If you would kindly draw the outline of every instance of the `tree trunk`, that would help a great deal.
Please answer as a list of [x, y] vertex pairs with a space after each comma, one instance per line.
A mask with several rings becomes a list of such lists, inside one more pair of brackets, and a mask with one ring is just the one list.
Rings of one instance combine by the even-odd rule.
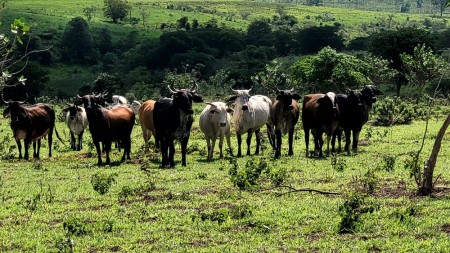
[[419, 194], [424, 196], [429, 195], [432, 193], [433, 189], [433, 174], [437, 159], [439, 151], [441, 146], [441, 142], [445, 134], [446, 130], [450, 124], [450, 114], [449, 114], [440, 129], [437, 136], [430, 156], [424, 169], [424, 173], [423, 177], [422, 186], [419, 190]]

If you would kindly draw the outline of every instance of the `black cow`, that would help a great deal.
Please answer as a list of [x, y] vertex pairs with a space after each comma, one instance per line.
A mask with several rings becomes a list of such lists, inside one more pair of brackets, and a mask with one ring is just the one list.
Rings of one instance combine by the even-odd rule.
[[24, 159], [28, 161], [29, 157], [28, 150], [32, 140], [33, 142], [33, 158], [39, 158], [40, 147], [42, 138], [48, 135], [49, 157], [52, 157], [51, 147], [52, 149], [52, 136], [54, 128], [59, 141], [63, 142], [55, 128], [55, 112], [50, 105], [41, 103], [28, 106], [24, 106], [25, 101], [5, 101], [1, 93], [2, 100], [9, 106], [3, 111], [3, 116], [11, 118], [10, 126], [17, 144], [19, 152], [19, 159], [22, 159], [22, 150], [21, 141], [23, 138], [25, 149]]
[[299, 115], [299, 109], [297, 101], [301, 98], [298, 94], [294, 93], [294, 89], [288, 90], [277, 90], [278, 94], [275, 101], [272, 106], [270, 112], [272, 125], [275, 127], [275, 139], [274, 143], [275, 149], [275, 158], [280, 157], [281, 153], [282, 135], [288, 133], [289, 148], [288, 155], [293, 155], [293, 147], [292, 149], [293, 141], [294, 127], [298, 121]]
[[135, 120], [135, 116], [131, 108], [119, 106], [109, 110], [104, 108], [105, 101], [102, 94], [96, 95], [86, 95], [82, 97], [78, 96], [78, 100], [74, 103], [77, 105], [83, 104], [88, 118], [89, 128], [95, 146], [97, 151], [98, 159], [98, 165], [102, 165], [100, 142], [102, 142], [104, 151], [106, 152], [106, 164], [110, 164], [110, 159], [109, 155], [111, 148], [111, 144], [114, 140], [120, 142], [124, 149], [124, 152], [121, 161], [122, 163], [126, 159], [130, 159], [131, 145], [131, 134]]
[[339, 108], [336, 101], [336, 96], [332, 91], [325, 94], [309, 94], [303, 97], [302, 120], [305, 136], [306, 152], [306, 156], [309, 157], [309, 133], [310, 129], [314, 138], [315, 154], [322, 158], [323, 154], [322, 151], [323, 141], [322, 136], [325, 132], [327, 136], [327, 154], [330, 154], [329, 144], [332, 136], [339, 123]]
[[359, 134], [363, 126], [368, 120], [370, 111], [374, 102], [376, 102], [376, 96], [384, 94], [373, 85], [368, 85], [360, 90], [349, 90], [348, 95], [338, 94], [337, 97], [337, 101], [340, 111], [340, 115], [339, 126], [333, 134], [332, 143], [332, 150], [335, 151], [335, 139], [338, 138], [338, 152], [341, 152], [341, 139], [342, 131], [344, 131], [346, 140], [345, 150], [349, 156], [350, 154], [350, 137], [353, 133], [353, 138], [352, 148], [355, 153], [357, 153], [357, 147], [359, 139]]
[[186, 166], [186, 153], [187, 145], [190, 135], [190, 131], [193, 121], [193, 115], [192, 102], [203, 102], [202, 97], [196, 93], [197, 85], [195, 81], [190, 89], [174, 89], [172, 85], [168, 87], [172, 94], [172, 98], [165, 98], [158, 100], [155, 104], [153, 112], [153, 120], [155, 131], [155, 140], [160, 142], [162, 158], [162, 166], [175, 167], [174, 158], [175, 149], [174, 146], [174, 139], [181, 141], [182, 161], [182, 166]]

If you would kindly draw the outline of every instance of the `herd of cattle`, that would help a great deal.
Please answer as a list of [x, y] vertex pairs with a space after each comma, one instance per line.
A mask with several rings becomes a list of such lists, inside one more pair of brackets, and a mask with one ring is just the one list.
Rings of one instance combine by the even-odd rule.
[[[190, 89], [175, 89], [172, 85], [168, 86], [172, 98], [163, 98], [157, 101], [148, 100], [141, 104], [135, 100], [130, 105], [124, 97], [115, 95], [108, 99], [107, 93], [78, 95], [76, 101], [63, 110], [66, 115], [66, 122], [71, 134], [71, 149], [81, 150], [84, 129], [88, 126], [97, 152], [98, 166], [102, 164], [102, 152], [106, 152], [106, 164], [110, 163], [109, 155], [113, 141], [124, 150], [121, 161], [130, 159], [131, 143], [131, 133], [138, 114], [146, 147], [152, 135], [155, 139], [155, 146], [160, 149], [162, 156], [162, 166], [174, 167], [174, 140], [181, 142], [182, 165], [186, 167], [186, 154], [193, 118], [192, 102], [203, 102], [202, 98], [197, 92], [198, 86], [194, 81]], [[250, 155], [250, 146], [253, 132], [256, 136], [256, 148], [255, 155], [259, 153], [261, 142], [260, 128], [266, 124], [267, 136], [277, 158], [281, 155], [282, 135], [288, 134], [289, 148], [288, 155], [293, 155], [293, 138], [294, 130], [299, 118], [300, 110], [297, 102], [301, 97], [292, 90], [277, 90], [277, 96], [274, 100], [262, 95], [250, 95], [251, 89], [246, 90], [232, 90], [235, 94], [223, 102], [208, 102], [199, 119], [199, 127], [205, 136], [208, 152], [208, 160], [212, 159], [216, 140], [219, 138], [220, 158], [224, 157], [222, 149], [224, 136], [231, 153], [230, 133], [231, 113], [233, 117], [233, 121], [238, 143], [237, 155], [241, 156], [242, 135], [247, 133], [247, 155]], [[338, 138], [338, 152], [341, 152], [341, 134], [345, 133], [345, 151], [350, 155], [350, 142], [356, 154], [359, 135], [362, 127], [368, 120], [368, 116], [376, 97], [383, 94], [379, 89], [372, 85], [368, 85], [359, 90], [349, 90], [347, 95], [330, 92], [323, 94], [308, 94], [303, 97], [302, 112], [301, 117], [305, 134], [306, 156], [310, 156], [308, 145], [310, 131], [314, 140], [314, 155], [321, 157], [323, 142], [322, 134], [326, 133], [327, 143], [327, 154], [330, 154], [330, 140], [332, 145], [332, 152], [335, 152], [335, 139]], [[22, 159], [21, 140], [24, 140], [25, 151], [24, 159], [28, 159], [28, 148], [33, 141], [33, 157], [39, 158], [41, 139], [47, 135], [48, 140], [49, 156], [51, 158], [52, 134], [54, 129], [59, 140], [63, 143], [55, 127], [55, 113], [52, 107], [46, 104], [24, 105], [25, 101], [6, 101], [1, 94], [2, 99], [7, 106], [3, 113], [4, 118], [11, 117], [10, 125], [19, 150], [19, 159]], [[234, 108], [229, 107], [234, 102]], [[349, 140], [353, 134], [353, 141]]]

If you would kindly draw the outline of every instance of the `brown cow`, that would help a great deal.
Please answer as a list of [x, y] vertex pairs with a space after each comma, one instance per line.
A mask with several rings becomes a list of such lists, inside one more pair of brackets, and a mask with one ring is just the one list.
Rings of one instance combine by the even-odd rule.
[[[147, 151], [148, 149], [148, 142], [152, 135], [155, 136], [155, 130], [153, 122], [153, 114], [154, 106], [156, 101], [152, 100], [147, 100], [140, 106], [139, 111], [139, 119], [143, 135], [145, 147]], [[159, 148], [159, 144], [160, 143], [155, 140], [155, 145], [158, 149]]]
[[101, 105], [105, 103], [103, 95], [86, 95], [82, 97], [78, 96], [79, 100], [74, 103], [77, 105], [83, 104], [86, 111], [89, 124], [89, 128], [95, 146], [97, 151], [98, 159], [98, 165], [102, 165], [100, 142], [104, 145], [104, 151], [106, 151], [106, 164], [110, 164], [110, 159], [109, 155], [112, 141], [118, 141], [124, 149], [124, 152], [121, 161], [123, 162], [126, 158], [130, 160], [131, 144], [131, 134], [135, 120], [135, 115], [130, 107], [121, 106], [108, 110]]
[[271, 118], [272, 124], [275, 128], [275, 139], [274, 143], [275, 153], [275, 159], [281, 156], [282, 135], [288, 133], [289, 147], [288, 155], [293, 155], [293, 147], [292, 149], [293, 141], [294, 127], [298, 121], [299, 115], [299, 110], [297, 100], [301, 99], [298, 94], [294, 93], [294, 89], [288, 90], [278, 90], [277, 88], [278, 94], [276, 100], [273, 104], [271, 108]]
[[22, 159], [21, 145], [21, 141], [23, 138], [25, 147], [24, 159], [28, 161], [29, 157], [28, 150], [32, 140], [33, 142], [33, 158], [39, 158], [39, 154], [41, 143], [41, 139], [48, 135], [49, 157], [52, 157], [51, 147], [52, 149], [52, 136], [54, 128], [59, 141], [63, 142], [55, 128], [55, 113], [52, 107], [49, 105], [41, 103], [29, 106], [24, 106], [25, 101], [5, 101], [1, 93], [2, 100], [9, 106], [3, 111], [3, 116], [11, 118], [10, 126], [17, 144], [19, 152], [19, 159]]
[[305, 134], [306, 154], [307, 158], [309, 154], [308, 146], [309, 142], [309, 130], [313, 134], [315, 147], [315, 154], [322, 158], [322, 149], [323, 143], [322, 134], [325, 132], [327, 136], [327, 155], [330, 155], [329, 145], [333, 133], [338, 126], [339, 120], [339, 109], [336, 100], [336, 96], [332, 91], [325, 94], [310, 94], [305, 96], [303, 100], [302, 117], [302, 121]]

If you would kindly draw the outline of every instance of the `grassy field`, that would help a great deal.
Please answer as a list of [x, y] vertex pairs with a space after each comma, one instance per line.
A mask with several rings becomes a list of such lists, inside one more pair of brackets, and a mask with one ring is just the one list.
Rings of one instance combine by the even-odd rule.
[[[390, 18], [399, 26], [416, 23], [421, 24], [426, 17], [439, 22], [448, 19], [446, 14], [443, 19], [434, 17], [428, 14], [404, 14], [388, 12], [356, 10], [341, 8], [322, 7], [271, 3], [255, 1], [237, 1], [233, 0], [209, 1], [202, 1], [192, 0], [188, 1], [174, 0], [161, 1], [147, 0], [132, 0], [128, 2], [132, 5], [131, 16], [141, 20], [139, 24], [135, 25], [113, 24], [102, 15], [103, 2], [91, 0], [76, 1], [58, 0], [54, 1], [44, 0], [24, 0], [22, 1], [12, 1], [8, 3], [8, 8], [4, 14], [3, 23], [7, 26], [12, 18], [24, 17], [32, 25], [34, 30], [40, 32], [51, 29], [55, 29], [59, 32], [63, 31], [68, 21], [77, 16], [85, 17], [82, 10], [87, 7], [95, 6], [97, 10], [90, 24], [92, 28], [106, 27], [117, 35], [126, 34], [127, 30], [138, 29], [146, 32], [142, 35], [150, 38], [159, 36], [161, 30], [155, 30], [162, 23], [173, 24], [182, 17], [187, 16], [190, 20], [197, 19], [201, 24], [215, 17], [219, 24], [245, 30], [251, 21], [260, 18], [270, 18], [277, 14], [277, 8], [282, 5], [289, 15], [297, 17], [301, 25], [324, 24], [332, 25], [335, 21], [341, 23], [344, 27], [350, 38], [357, 36], [366, 35], [366, 31], [361, 31], [361, 25], [365, 23], [379, 23]], [[317, 20], [316, 17], [324, 14], [329, 14], [335, 19], [330, 21]], [[142, 27], [142, 20], [141, 12], [145, 12], [150, 15], [146, 21], [146, 28]], [[249, 18], [243, 19], [241, 13], [250, 12]]]
[[[212, 162], [206, 161], [206, 144], [198, 126], [197, 118], [204, 105], [195, 105], [196, 118], [188, 147], [187, 167], [181, 167], [181, 156], [177, 144], [176, 169], [160, 168], [160, 154], [152, 150], [144, 152], [140, 128], [137, 124], [132, 133], [132, 160], [122, 164], [114, 163], [110, 166], [98, 167], [88, 131], [85, 136], [85, 145], [82, 151], [76, 152], [55, 141], [55, 149], [53, 158], [47, 158], [47, 145], [42, 145], [41, 160], [19, 161], [7, 120], [0, 119], [0, 145], [3, 159], [0, 164], [0, 251], [27, 252], [45, 252], [70, 251], [71, 246], [75, 252], [108, 252], [113, 251], [136, 252], [331, 252], [445, 252], [449, 248], [450, 218], [449, 189], [441, 188], [431, 197], [419, 197], [415, 195], [416, 186], [404, 164], [409, 152], [419, 148], [425, 124], [421, 121], [405, 126], [383, 127], [365, 126], [361, 134], [360, 153], [352, 156], [340, 155], [334, 158], [318, 159], [304, 157], [305, 149], [301, 127], [297, 127], [294, 149], [295, 155], [291, 157], [286, 156], [287, 148], [283, 145], [282, 158], [274, 161], [266, 140], [262, 155], [237, 158], [239, 170], [251, 167], [246, 165], [250, 161], [267, 165], [253, 190], [242, 190], [233, 185], [229, 171], [235, 158], [227, 154], [224, 159], [218, 159], [218, 149]], [[338, 234], [341, 217], [339, 209], [352, 193], [361, 193], [373, 186], [373, 192], [365, 197], [365, 207], [374, 209], [372, 213], [363, 214], [353, 233]], [[450, 187], [450, 156], [449, 133], [443, 142], [435, 174], [437, 187]], [[93, 175], [114, 175], [115, 181], [104, 195], [94, 190]], [[442, 120], [432, 119], [423, 154], [428, 155]], [[296, 188], [308, 188], [339, 193], [334, 195], [299, 192], [280, 195], [289, 191], [286, 187], [275, 186], [276, 178], [281, 185]], [[56, 127], [65, 140], [69, 140], [68, 131], [63, 122], [58, 122]], [[121, 153], [114, 151], [112, 162], [120, 160]], [[232, 134], [232, 143], [236, 154], [236, 137]]]

